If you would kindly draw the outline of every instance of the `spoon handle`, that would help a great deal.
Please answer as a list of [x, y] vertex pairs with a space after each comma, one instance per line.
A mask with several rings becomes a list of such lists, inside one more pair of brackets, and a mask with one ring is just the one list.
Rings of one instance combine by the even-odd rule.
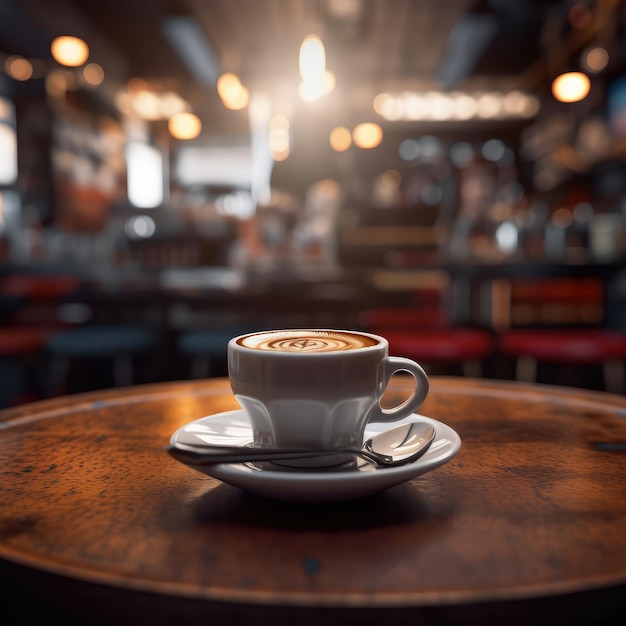
[[253, 461], [265, 461], [312, 458], [343, 454], [352, 454], [357, 455], [373, 463], [378, 464], [374, 457], [366, 452], [359, 450], [330, 450], [308, 451], [304, 450], [247, 448], [243, 450], [233, 451], [213, 450], [207, 447], [203, 447], [202, 451], [193, 451], [169, 445], [164, 449], [177, 460], [194, 465], [209, 465], [221, 463], [237, 463]]

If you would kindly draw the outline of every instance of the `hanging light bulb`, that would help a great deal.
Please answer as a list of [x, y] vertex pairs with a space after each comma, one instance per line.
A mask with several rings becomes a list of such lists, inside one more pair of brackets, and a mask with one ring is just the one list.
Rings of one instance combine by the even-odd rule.
[[552, 84], [552, 92], [555, 98], [560, 102], [571, 103], [583, 100], [588, 94], [590, 90], [590, 80], [583, 72], [569, 72], [560, 75], [555, 78]]
[[191, 113], [178, 113], [170, 118], [168, 122], [168, 129], [170, 133], [175, 139], [184, 140], [194, 139], [199, 136], [202, 126], [200, 119], [195, 115]]
[[338, 152], [344, 152], [349, 149], [352, 143], [352, 136], [350, 130], [344, 126], [340, 126], [335, 128], [331, 131], [329, 139], [331, 147]]
[[217, 81], [217, 88], [218, 94], [221, 99], [224, 106], [232, 110], [240, 110], [244, 108], [249, 104], [250, 96], [248, 89], [243, 86], [239, 78], [236, 74], [230, 72], [221, 75]]
[[377, 147], [381, 142], [383, 138], [383, 132], [381, 127], [375, 123], [361, 123], [354, 128], [352, 135], [353, 142], [358, 147], [364, 149], [371, 149]]
[[304, 82], [323, 80], [326, 63], [325, 49], [321, 38], [317, 35], [308, 35], [303, 41], [300, 47], [299, 56], [299, 69], [301, 78]]
[[61, 65], [72, 67], [77, 67], [83, 65], [89, 57], [89, 48], [85, 41], [79, 38], [71, 36], [61, 36], [54, 39], [51, 44], [51, 52], [54, 59]]

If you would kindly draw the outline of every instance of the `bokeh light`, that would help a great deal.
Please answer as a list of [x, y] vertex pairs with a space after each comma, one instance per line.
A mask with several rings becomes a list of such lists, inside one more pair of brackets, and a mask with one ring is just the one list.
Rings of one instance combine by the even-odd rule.
[[168, 129], [170, 133], [175, 139], [184, 140], [194, 139], [199, 136], [202, 126], [200, 119], [195, 115], [191, 113], [180, 113], [173, 116], [168, 122]]
[[217, 81], [217, 92], [225, 107], [232, 110], [240, 110], [244, 108], [248, 105], [250, 98], [249, 92], [247, 88], [243, 86], [238, 76], [233, 73], [228, 72], [221, 75]]
[[352, 136], [350, 130], [344, 126], [336, 127], [331, 131], [329, 141], [332, 149], [338, 152], [344, 152], [348, 150], [352, 143]]
[[605, 48], [599, 47], [593, 47], [585, 52], [583, 55], [582, 63], [588, 71], [595, 72], [600, 72], [608, 65], [609, 59], [609, 55]]
[[4, 65], [6, 73], [15, 80], [20, 81], [28, 81], [33, 75], [33, 67], [30, 61], [20, 56], [9, 56], [6, 60]]
[[87, 61], [89, 54], [89, 48], [85, 41], [79, 38], [71, 36], [61, 36], [54, 39], [51, 44], [51, 52], [54, 59], [61, 65], [72, 67], [77, 67], [82, 65]]
[[94, 87], [99, 85], [103, 82], [105, 74], [103, 68], [99, 64], [95, 63], [88, 63], [83, 69], [83, 77], [86, 83]]
[[377, 123], [363, 123], [356, 126], [353, 131], [352, 136], [355, 145], [360, 148], [365, 149], [371, 149], [376, 147], [381, 143], [383, 136], [383, 130]]
[[580, 72], [569, 72], [560, 75], [553, 80], [552, 87], [552, 92], [555, 98], [559, 101], [567, 103], [577, 102], [584, 99], [588, 94], [590, 90], [590, 80], [586, 75]]
[[301, 44], [299, 54], [299, 69], [301, 78], [304, 82], [315, 81], [322, 79], [325, 73], [326, 63], [325, 49], [322, 40], [318, 35], [313, 34], [305, 37]]

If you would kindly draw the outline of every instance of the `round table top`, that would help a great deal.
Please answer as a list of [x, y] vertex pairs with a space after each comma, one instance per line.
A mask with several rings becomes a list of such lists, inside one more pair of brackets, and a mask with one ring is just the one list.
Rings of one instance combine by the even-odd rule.
[[[8, 562], [83, 581], [171, 597], [263, 605], [311, 607], [413, 607], [534, 598], [626, 584], [626, 398], [604, 393], [534, 385], [432, 377], [431, 391], [420, 412], [452, 426], [464, 441], [459, 455], [441, 468], [363, 500], [323, 504], [291, 503], [250, 495], [179, 463], [163, 450], [178, 427], [202, 416], [238, 408], [226, 379], [156, 384], [56, 398], [0, 412], [0, 557]], [[404, 395], [410, 384], [404, 379], [392, 382], [390, 396]]]

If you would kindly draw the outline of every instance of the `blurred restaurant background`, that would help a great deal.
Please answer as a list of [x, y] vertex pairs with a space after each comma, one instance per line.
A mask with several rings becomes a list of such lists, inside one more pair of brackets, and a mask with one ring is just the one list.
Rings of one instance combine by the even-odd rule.
[[418, 359], [431, 374], [525, 380], [625, 393], [626, 341], [626, 5], [618, 0], [92, 0], [0, 0], [0, 407], [104, 387], [226, 375], [226, 340], [237, 334], [262, 328], [323, 327], [369, 330], [389, 337], [391, 353]]

